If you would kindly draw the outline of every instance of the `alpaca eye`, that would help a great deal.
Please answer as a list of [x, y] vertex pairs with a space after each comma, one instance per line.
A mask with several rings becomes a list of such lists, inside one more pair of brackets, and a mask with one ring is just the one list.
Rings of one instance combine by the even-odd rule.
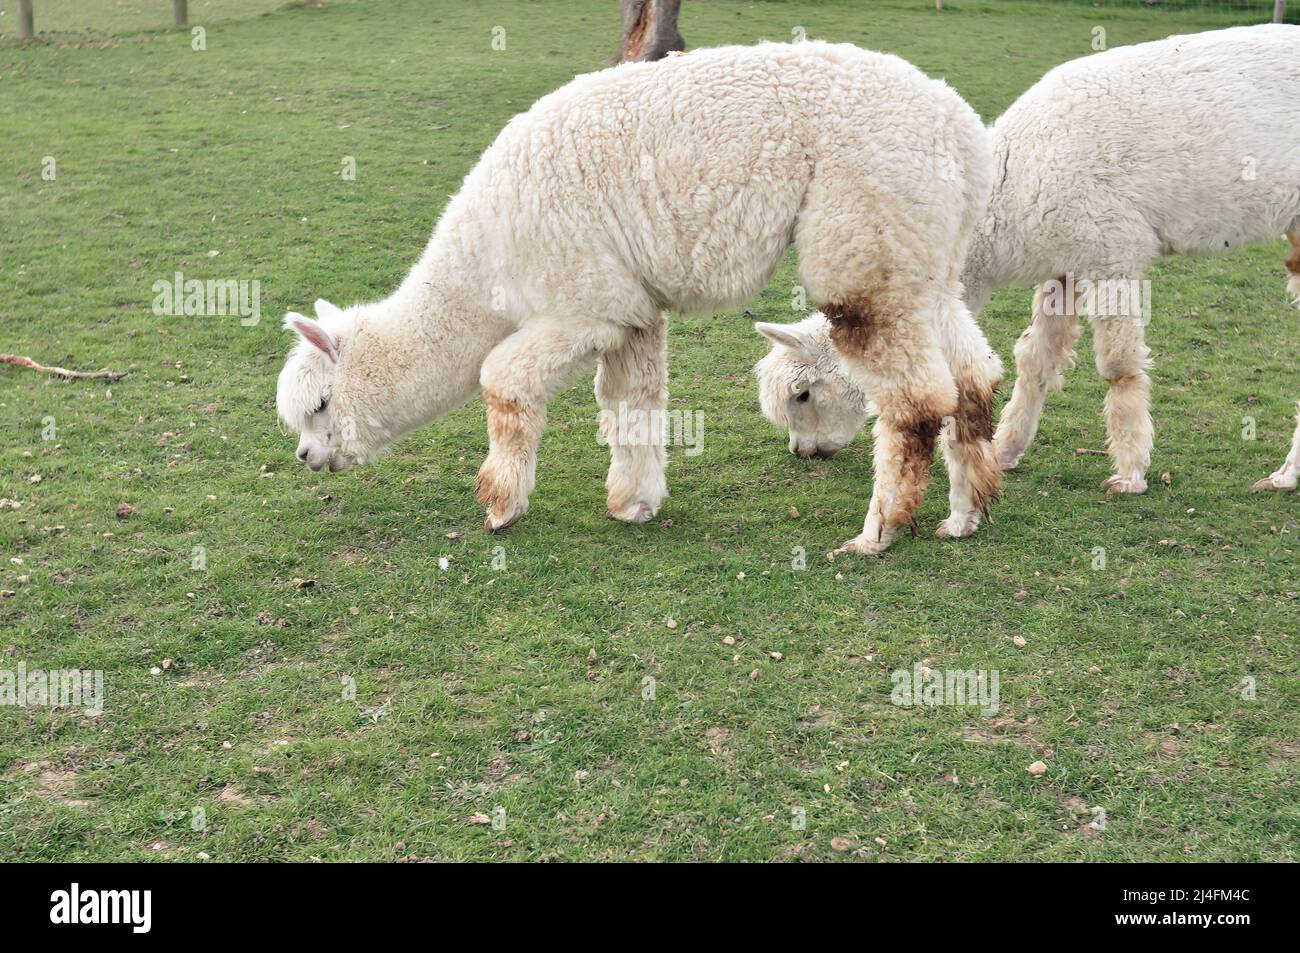
[[810, 398], [810, 390], [803, 390], [797, 397], [798, 402], [802, 403], [806, 403]]
[[317, 414], [325, 410], [328, 405], [329, 401], [329, 397], [323, 397], [320, 404], [312, 414]]

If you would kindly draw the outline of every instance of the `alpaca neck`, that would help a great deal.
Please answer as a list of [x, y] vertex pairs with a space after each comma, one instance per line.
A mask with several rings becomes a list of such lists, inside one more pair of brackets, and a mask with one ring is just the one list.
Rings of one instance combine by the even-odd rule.
[[433, 244], [392, 297], [360, 309], [343, 371], [354, 399], [350, 401], [357, 423], [360, 455], [369, 459], [405, 434], [431, 422], [470, 399], [478, 390], [480, 369], [489, 352], [515, 329], [494, 313], [467, 282], [446, 277], [457, 272], [452, 268], [439, 268]]
[[833, 343], [829, 335], [829, 323], [818, 330], [818, 357], [815, 364], [820, 373], [832, 379], [839, 390], [840, 398], [850, 406], [864, 414], [875, 413], [871, 400], [871, 395], [865, 392], [858, 383], [856, 377], [849, 369], [844, 358]]

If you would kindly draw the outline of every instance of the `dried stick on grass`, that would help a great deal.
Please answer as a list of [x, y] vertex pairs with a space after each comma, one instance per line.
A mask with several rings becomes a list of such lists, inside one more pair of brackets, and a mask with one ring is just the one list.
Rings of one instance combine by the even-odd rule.
[[126, 376], [125, 372], [116, 372], [106, 369], [93, 372], [84, 372], [71, 370], [59, 367], [43, 365], [27, 357], [13, 354], [0, 354], [0, 363], [12, 364], [70, 379], [105, 379], [116, 381]]

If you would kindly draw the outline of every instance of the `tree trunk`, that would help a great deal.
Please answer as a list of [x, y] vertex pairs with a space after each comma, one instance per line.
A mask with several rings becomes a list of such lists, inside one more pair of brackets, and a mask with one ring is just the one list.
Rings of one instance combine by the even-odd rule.
[[622, 35], [617, 63], [660, 60], [670, 52], [684, 50], [685, 42], [678, 30], [677, 23], [681, 0], [621, 0], [622, 16]]
[[18, 5], [19, 23], [18, 28], [20, 38], [26, 40], [34, 39], [34, 25], [33, 0], [19, 0]]
[[188, 25], [187, 4], [187, 0], [173, 0], [174, 17], [176, 26], [183, 27]]

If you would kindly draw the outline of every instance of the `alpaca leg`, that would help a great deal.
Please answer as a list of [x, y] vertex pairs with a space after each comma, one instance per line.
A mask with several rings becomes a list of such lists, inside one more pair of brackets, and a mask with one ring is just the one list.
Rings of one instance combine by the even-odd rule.
[[620, 343], [625, 329], [607, 322], [538, 317], [531, 320], [490, 352], [479, 374], [488, 413], [489, 453], [476, 478], [476, 497], [487, 509], [485, 529], [500, 531], [515, 523], [527, 510], [528, 500], [535, 483], [536, 453], [545, 421], [545, 407], [550, 398], [591, 365], [600, 353]]
[[595, 393], [600, 408], [602, 436], [610, 445], [611, 461], [606, 483], [608, 515], [625, 522], [643, 523], [653, 518], [668, 495], [665, 470], [664, 424], [667, 398], [666, 322], [662, 319], [647, 327], [629, 329], [622, 345], [604, 353], [600, 359], [595, 380]]
[[1109, 452], [1116, 472], [1102, 484], [1108, 492], [1143, 493], [1148, 489], [1145, 477], [1150, 461], [1154, 429], [1150, 409], [1150, 381], [1146, 372], [1150, 353], [1144, 342], [1144, 329], [1141, 316], [1117, 315], [1092, 316], [1097, 370], [1109, 384], [1105, 405]]
[[873, 427], [875, 483], [862, 532], [833, 553], [851, 552], [868, 555], [882, 554], [891, 544], [901, 527], [908, 526], [915, 533], [915, 514], [922, 502], [929, 481], [935, 442], [942, 426], [942, 419], [955, 409], [956, 399], [951, 377], [947, 378], [946, 387], [938, 383], [940, 366], [926, 369], [932, 388], [913, 394], [900, 387], [878, 392], [877, 405], [881, 411]]
[[1258, 492], [1270, 490], [1295, 490], [1300, 476], [1300, 403], [1297, 403], [1297, 427], [1294, 434], [1290, 452], [1282, 467], [1266, 478], [1261, 480], [1254, 484], [1253, 491]]
[[[1294, 490], [1297, 486], [1297, 480], [1300, 475], [1300, 404], [1297, 404], [1297, 425], [1290, 452], [1282, 467], [1266, 478], [1257, 482], [1253, 488], [1255, 492], [1270, 490]], [[1286, 263], [1288, 274], [1288, 290], [1300, 306], [1300, 231], [1291, 230], [1286, 233], [1291, 244], [1292, 252]]]
[[831, 555], [842, 553], [879, 554], [888, 548], [900, 528], [907, 525], [915, 533], [915, 514], [922, 502], [930, 476], [935, 443], [944, 418], [958, 410], [956, 386], [941, 349], [936, 306], [911, 313], [899, 308], [870, 308], [865, 300], [852, 304], [830, 304], [822, 309], [832, 321], [831, 335], [846, 371], [863, 392], [871, 394], [879, 413], [873, 429], [874, 488], [862, 532]]
[[1001, 494], [1002, 476], [992, 441], [994, 395], [1002, 377], [1001, 362], [966, 309], [960, 306], [952, 310], [940, 326], [945, 355], [957, 388], [957, 409], [950, 418], [945, 418], [941, 444], [950, 480], [950, 514], [938, 527], [938, 536], [960, 538], [972, 534], [979, 525], [981, 514], [988, 515], [988, 506]]
[[1015, 346], [1017, 373], [1012, 395], [1002, 414], [993, 440], [1000, 466], [1004, 469], [1012, 469], [1017, 465], [1035, 436], [1048, 391], [1062, 389], [1064, 382], [1062, 371], [1074, 363], [1074, 347], [1081, 332], [1074, 306], [1072, 284], [1062, 277], [1035, 290], [1032, 323], [1020, 336]]

